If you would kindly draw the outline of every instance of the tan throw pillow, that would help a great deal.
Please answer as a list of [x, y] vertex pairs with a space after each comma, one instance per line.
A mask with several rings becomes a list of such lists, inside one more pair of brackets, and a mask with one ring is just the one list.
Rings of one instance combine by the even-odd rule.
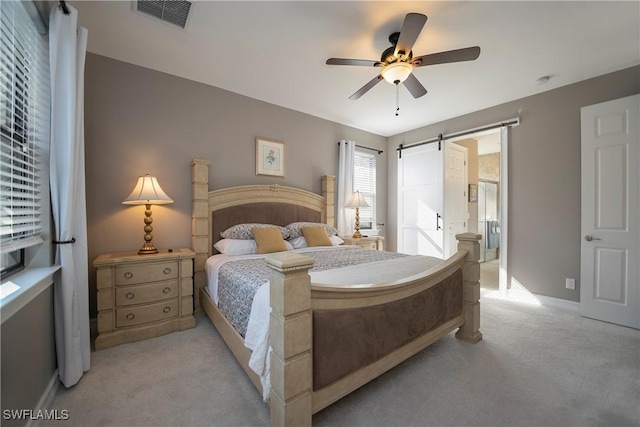
[[286, 251], [287, 247], [278, 228], [260, 228], [256, 227], [252, 229], [252, 233], [257, 245], [257, 254], [263, 254], [277, 252]]
[[308, 247], [319, 246], [331, 246], [333, 245], [328, 235], [326, 227], [303, 227], [302, 232], [307, 243]]

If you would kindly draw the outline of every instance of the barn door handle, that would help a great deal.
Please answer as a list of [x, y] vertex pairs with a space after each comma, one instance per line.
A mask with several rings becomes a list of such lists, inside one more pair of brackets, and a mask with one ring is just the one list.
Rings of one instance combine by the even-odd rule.
[[600, 238], [596, 238], [590, 235], [586, 235], [584, 238], [585, 240], [589, 242], [595, 240], [601, 240]]
[[441, 216], [438, 214], [440, 213], [436, 213], [437, 217], [436, 222], [437, 226], [437, 230], [441, 230], [443, 228], [440, 226], [440, 222]]

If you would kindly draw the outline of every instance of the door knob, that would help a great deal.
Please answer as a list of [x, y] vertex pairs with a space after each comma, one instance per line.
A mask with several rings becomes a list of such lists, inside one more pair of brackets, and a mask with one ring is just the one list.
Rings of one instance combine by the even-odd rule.
[[600, 238], [596, 238], [590, 235], [586, 235], [584, 238], [585, 240], [591, 242], [589, 241], [597, 240], [601, 240]]

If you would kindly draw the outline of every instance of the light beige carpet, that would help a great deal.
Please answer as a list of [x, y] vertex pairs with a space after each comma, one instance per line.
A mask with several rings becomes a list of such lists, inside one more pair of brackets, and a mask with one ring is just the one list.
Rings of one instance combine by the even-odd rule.
[[[482, 328], [484, 340], [475, 345], [460, 341], [449, 335], [404, 363], [314, 416], [313, 424], [320, 426], [640, 426], [640, 332], [586, 318], [556, 308], [507, 302], [484, 297], [482, 301]], [[85, 426], [248, 426], [269, 425], [268, 409], [207, 318], [200, 314], [194, 329], [92, 353], [92, 368], [73, 389], [60, 389], [52, 408], [69, 410], [69, 421], [44, 425]]]

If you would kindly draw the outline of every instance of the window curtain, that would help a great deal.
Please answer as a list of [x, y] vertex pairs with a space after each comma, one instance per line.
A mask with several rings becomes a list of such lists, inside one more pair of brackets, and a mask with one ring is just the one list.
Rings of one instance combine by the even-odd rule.
[[84, 153], [84, 70], [88, 30], [77, 26], [77, 10], [68, 5], [69, 14], [65, 15], [59, 7], [54, 7], [51, 12], [49, 30], [51, 94], [51, 128], [50, 173], [51, 199], [55, 228], [56, 262], [62, 268], [54, 285], [55, 336], [59, 378], [66, 387], [74, 386], [90, 367], [90, 335], [88, 297], [88, 266]]
[[345, 204], [349, 201], [353, 193], [354, 167], [355, 147], [356, 143], [353, 141], [341, 140], [339, 143], [339, 160], [338, 177], [337, 200], [337, 227], [339, 235], [346, 236], [351, 236], [353, 233], [353, 224], [355, 217], [355, 210], [345, 208]]

